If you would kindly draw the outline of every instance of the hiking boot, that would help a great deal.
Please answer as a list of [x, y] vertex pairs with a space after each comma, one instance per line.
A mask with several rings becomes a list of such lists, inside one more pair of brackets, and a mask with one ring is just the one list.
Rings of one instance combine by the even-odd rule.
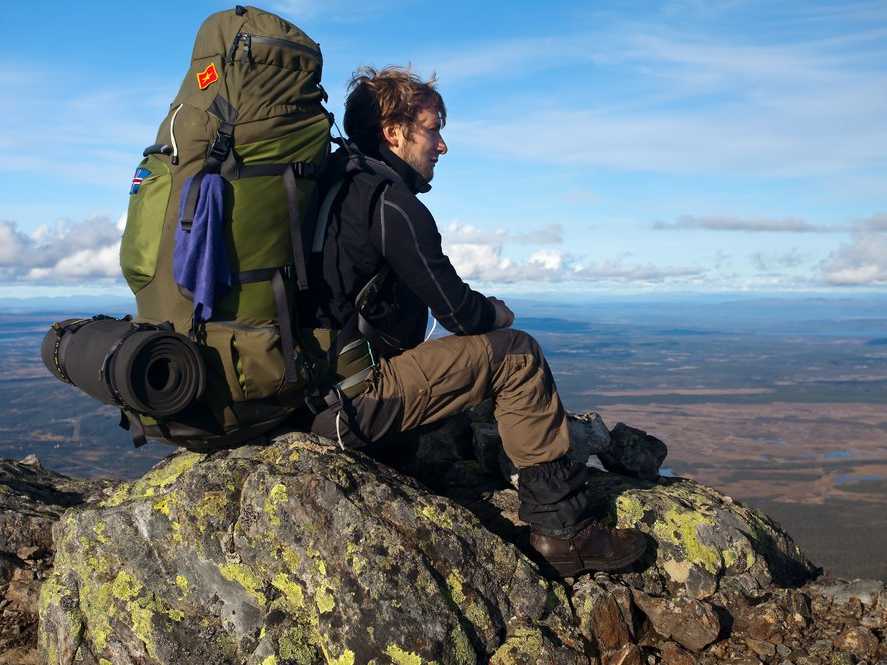
[[641, 559], [646, 549], [647, 539], [643, 533], [635, 529], [609, 529], [593, 524], [586, 527], [570, 538], [559, 538], [531, 532], [530, 544], [557, 573], [563, 577], [574, 577], [581, 573], [591, 571], [604, 571], [611, 572], [624, 570]]

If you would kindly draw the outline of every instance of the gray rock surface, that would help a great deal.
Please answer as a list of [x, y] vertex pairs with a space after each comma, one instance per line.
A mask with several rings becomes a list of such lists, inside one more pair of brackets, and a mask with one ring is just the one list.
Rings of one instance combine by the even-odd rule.
[[[813, 579], [818, 572], [774, 522], [711, 489], [684, 479], [649, 481], [601, 471], [592, 476], [603, 520], [644, 530], [656, 544], [642, 570], [616, 575], [599, 573], [561, 582], [544, 578], [527, 545], [527, 528], [517, 519], [517, 492], [475, 458], [475, 416], [424, 431], [398, 451], [377, 451], [400, 470], [308, 435], [287, 435], [268, 447], [246, 447], [213, 455], [175, 454], [133, 484], [83, 483], [60, 477], [38, 482], [33, 466], [7, 462], [0, 488], [15, 488], [16, 500], [7, 504], [34, 542], [9, 534], [0, 561], [7, 610], [14, 603], [40, 615], [39, 658], [31, 626], [3, 662], [97, 665], [137, 663], [243, 663], [265, 665], [311, 663], [423, 665], [427, 663], [600, 663], [606, 665], [749, 663], [810, 665], [874, 663], [886, 658], [887, 597], [882, 582]], [[44, 534], [24, 521], [33, 518], [54, 526], [55, 565]], [[0, 632], [7, 612], [0, 606]]]
[[36, 651], [37, 619], [37, 601], [41, 584], [51, 568], [54, 547], [51, 534], [52, 526], [67, 508], [103, 497], [103, 490], [114, 486], [112, 482], [76, 480], [44, 469], [35, 455], [30, 455], [21, 461], [0, 460], [0, 665], [28, 665], [40, 662]]

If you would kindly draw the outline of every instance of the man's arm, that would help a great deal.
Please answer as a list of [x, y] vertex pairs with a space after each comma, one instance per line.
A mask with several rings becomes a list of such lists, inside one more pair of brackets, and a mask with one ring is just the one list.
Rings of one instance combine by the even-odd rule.
[[483, 295], [471, 289], [459, 276], [441, 248], [441, 237], [431, 213], [412, 194], [406, 194], [395, 185], [383, 192], [378, 204], [370, 237], [401, 282], [413, 291], [431, 310], [436, 319], [450, 331], [459, 334], [476, 334], [490, 331], [496, 327], [498, 317], [495, 305]]

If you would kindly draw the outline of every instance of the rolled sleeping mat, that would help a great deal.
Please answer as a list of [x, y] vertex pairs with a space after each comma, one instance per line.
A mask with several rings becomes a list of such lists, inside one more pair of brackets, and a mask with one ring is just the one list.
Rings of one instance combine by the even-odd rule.
[[158, 418], [171, 416], [184, 410], [203, 394], [206, 383], [206, 370], [203, 358], [196, 344], [186, 336], [174, 332], [170, 326], [157, 326], [99, 316], [91, 319], [71, 319], [54, 324], [43, 340], [41, 354], [44, 364], [60, 380], [72, 384], [97, 400], [140, 414]]

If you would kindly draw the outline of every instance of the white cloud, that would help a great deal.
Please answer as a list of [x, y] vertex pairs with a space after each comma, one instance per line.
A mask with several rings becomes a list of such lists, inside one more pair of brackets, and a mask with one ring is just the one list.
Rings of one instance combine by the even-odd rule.
[[887, 284], [887, 235], [859, 232], [853, 238], [851, 242], [843, 245], [829, 255], [821, 265], [822, 279], [828, 284], [834, 286], [875, 286]]
[[797, 233], [823, 233], [846, 232], [852, 229], [846, 226], [822, 225], [817, 225], [798, 218], [746, 218], [730, 216], [703, 216], [685, 215], [672, 222], [666, 222], [658, 221], [653, 223], [652, 228], [658, 230], [699, 229], [717, 231], [734, 231], [759, 233], [764, 232]]
[[77, 223], [68, 222], [42, 226], [29, 234], [20, 231], [15, 222], [0, 221], [0, 281], [9, 283], [60, 282], [79, 282], [87, 279], [120, 280], [119, 254], [120, 236], [119, 220], [115, 225], [110, 219], [100, 217]]
[[490, 231], [482, 229], [473, 225], [459, 222], [452, 222], [444, 230], [443, 235], [448, 243], [510, 243], [540, 245], [559, 244], [563, 243], [563, 227], [559, 224], [550, 224], [540, 228], [520, 233], [509, 232], [501, 228]]
[[503, 256], [505, 243], [521, 242], [523, 238], [536, 236], [546, 230], [534, 231], [518, 236], [518, 240], [513, 240], [503, 231], [485, 233], [469, 225], [451, 223], [444, 235], [444, 249], [460, 276], [468, 281], [491, 282], [502, 284], [528, 283], [597, 282], [603, 284], [626, 284], [633, 285], [660, 284], [674, 281], [685, 283], [701, 278], [705, 273], [703, 269], [680, 267], [661, 267], [650, 264], [642, 265], [627, 264], [623, 258], [587, 263], [563, 251], [554, 249], [537, 249], [524, 262]]
[[805, 262], [806, 258], [797, 247], [794, 247], [785, 252], [755, 252], [751, 254], [750, 258], [752, 265], [762, 272], [769, 272], [781, 269], [786, 269], [795, 268]]

